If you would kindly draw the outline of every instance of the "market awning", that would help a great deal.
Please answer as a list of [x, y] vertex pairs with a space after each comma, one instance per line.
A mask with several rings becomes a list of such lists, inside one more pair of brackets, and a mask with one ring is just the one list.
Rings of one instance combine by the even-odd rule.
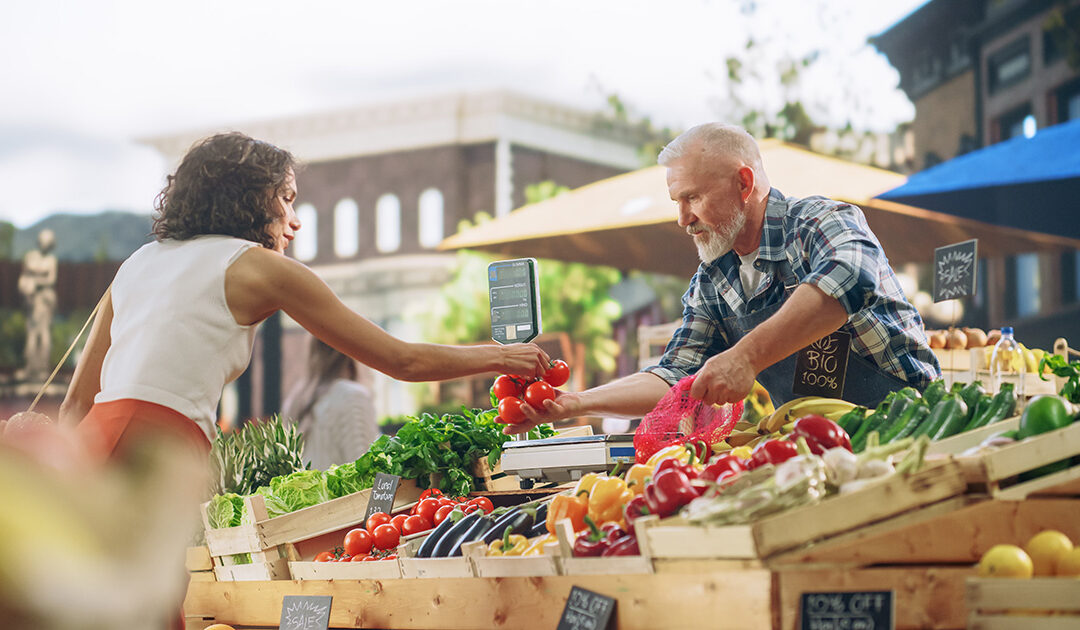
[[[676, 209], [667, 192], [665, 167], [656, 166], [609, 178], [542, 202], [525, 206], [508, 215], [444, 239], [438, 249], [479, 249], [505, 257], [537, 257], [688, 276], [698, 265], [696, 250], [684, 230], [677, 225]], [[902, 175], [825, 156], [783, 142], [768, 140], [761, 142], [762, 156], [772, 184], [786, 194], [796, 196], [822, 195], [860, 205], [893, 264], [932, 261], [934, 247], [979, 237], [981, 256], [991, 256], [1037, 251], [1064, 250], [1080, 247], [1080, 240], [1045, 234], [999, 228], [993, 225], [872, 198], [905, 182]]]
[[1080, 119], [1041, 129], [1032, 138], [1018, 137], [963, 155], [913, 175], [902, 185], [880, 194], [879, 198], [913, 205], [992, 224], [1080, 238], [1080, 222], [1076, 221], [1080, 195]]

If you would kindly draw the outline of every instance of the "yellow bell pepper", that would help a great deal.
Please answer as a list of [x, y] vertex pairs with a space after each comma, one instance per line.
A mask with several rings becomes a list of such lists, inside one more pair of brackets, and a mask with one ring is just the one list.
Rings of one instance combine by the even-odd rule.
[[509, 535], [509, 527], [504, 538], [492, 542], [489, 546], [487, 553], [488, 556], [519, 556], [523, 555], [528, 546], [528, 542], [525, 536], [521, 535]]
[[748, 460], [752, 457], [752, 449], [747, 446], [740, 446], [731, 449], [730, 454], [741, 459]]
[[647, 481], [653, 474], [655, 466], [647, 464], [635, 464], [627, 471], [625, 480], [628, 488], [635, 496], [643, 493]]
[[544, 546], [549, 543], [557, 542], [558, 539], [556, 535], [552, 534], [546, 534], [529, 541], [529, 545], [522, 556], [542, 555], [543, 553]]
[[599, 473], [587, 473], [581, 477], [571, 493], [572, 495], [577, 496], [584, 492], [585, 492], [591, 495], [593, 487], [600, 478], [606, 476]]
[[625, 481], [619, 477], [599, 476], [595, 483], [589, 496], [589, 507], [588, 514], [593, 521], [599, 524], [611, 521], [617, 521], [622, 519], [624, 506], [634, 497], [633, 493], [629, 490]]
[[663, 448], [656, 452], [647, 460], [646, 464], [654, 467], [665, 459], [674, 458], [681, 462], [686, 463], [690, 461], [691, 453], [683, 444], [677, 444]]

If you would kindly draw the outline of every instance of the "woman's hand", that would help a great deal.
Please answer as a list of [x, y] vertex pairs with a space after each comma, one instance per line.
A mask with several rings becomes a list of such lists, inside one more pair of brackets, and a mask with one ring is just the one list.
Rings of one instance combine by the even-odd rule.
[[523, 423], [504, 426], [504, 433], [510, 435], [525, 433], [541, 424], [552, 423], [556, 421], [579, 416], [583, 410], [580, 393], [556, 391], [556, 396], [555, 400], [544, 400], [544, 410], [537, 410], [527, 404], [522, 406], [522, 411], [526, 418]]
[[541, 377], [551, 365], [551, 361], [548, 355], [538, 346], [532, 343], [515, 343], [500, 346], [499, 371], [504, 374], [523, 376], [534, 378]]

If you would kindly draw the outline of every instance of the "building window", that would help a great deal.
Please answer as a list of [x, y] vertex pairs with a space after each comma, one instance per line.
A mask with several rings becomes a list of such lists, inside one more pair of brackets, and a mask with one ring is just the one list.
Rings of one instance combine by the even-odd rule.
[[970, 65], [971, 59], [968, 41], [965, 39], [956, 39], [950, 43], [948, 51], [947, 71], [951, 74], [955, 73], [966, 68]]
[[421, 193], [419, 200], [419, 241], [421, 246], [425, 248], [432, 248], [436, 246], [442, 241], [444, 234], [443, 224], [444, 216], [444, 201], [442, 193], [434, 188], [430, 188]]
[[989, 86], [990, 93], [994, 93], [1000, 90], [1015, 84], [1027, 78], [1031, 71], [1030, 37], [1025, 35], [997, 52], [990, 56], [988, 62]]
[[376, 203], [376, 247], [379, 252], [386, 253], [397, 251], [401, 244], [401, 206], [398, 197], [390, 192], [379, 197]]
[[359, 249], [359, 211], [357, 203], [351, 199], [347, 198], [339, 201], [334, 210], [334, 249], [337, 256], [343, 258], [355, 256]]
[[912, 85], [911, 89], [914, 94], [922, 94], [937, 84], [941, 76], [941, 62], [940, 58], [928, 52], [924, 51], [914, 66], [912, 72]]
[[1041, 280], [1039, 270], [1039, 254], [1024, 254], [1016, 256], [1017, 316], [1022, 317], [1037, 314], [1040, 310], [1041, 303], [1040, 296]]
[[1029, 104], [1026, 104], [1009, 112], [998, 119], [999, 141], [1003, 141], [1015, 137], [1021, 137], [1025, 135], [1024, 122], [1031, 114], [1031, 108]]
[[1058, 122], [1080, 119], [1080, 80], [1076, 80], [1058, 89], [1057, 94], [1057, 102]]
[[316, 257], [318, 249], [317, 210], [311, 203], [304, 203], [294, 210], [302, 228], [296, 232], [293, 244], [293, 254], [298, 261], [309, 261]]

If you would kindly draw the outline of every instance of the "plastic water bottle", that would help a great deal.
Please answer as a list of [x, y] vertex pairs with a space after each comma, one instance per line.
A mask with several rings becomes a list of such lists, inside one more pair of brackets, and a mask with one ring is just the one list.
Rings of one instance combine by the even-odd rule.
[[1015, 391], [1018, 403], [1018, 408], [1022, 406], [1024, 391], [1025, 360], [1019, 343], [1015, 340], [1012, 327], [1001, 327], [1001, 337], [995, 345], [991, 355], [989, 370], [990, 374], [991, 394], [997, 394], [1003, 382], [1015, 382]]

